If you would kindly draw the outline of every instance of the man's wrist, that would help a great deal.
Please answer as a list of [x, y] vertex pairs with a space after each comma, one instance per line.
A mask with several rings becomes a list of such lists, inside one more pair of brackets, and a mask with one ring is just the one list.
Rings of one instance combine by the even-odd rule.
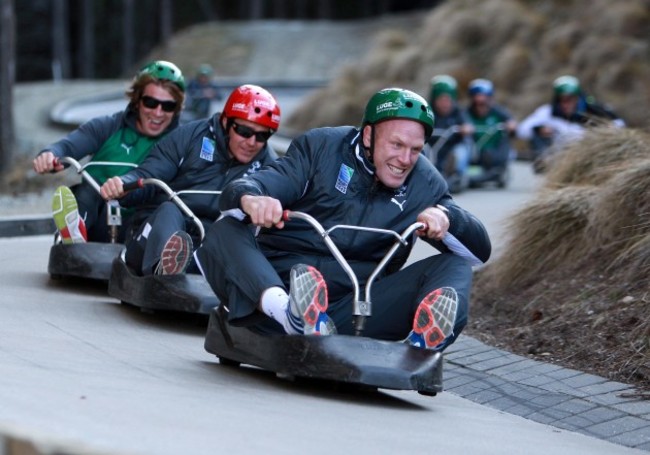
[[450, 224], [451, 223], [451, 219], [450, 215], [449, 210], [448, 208], [440, 204], [436, 204], [435, 208], [436, 208], [445, 214], [445, 215]]

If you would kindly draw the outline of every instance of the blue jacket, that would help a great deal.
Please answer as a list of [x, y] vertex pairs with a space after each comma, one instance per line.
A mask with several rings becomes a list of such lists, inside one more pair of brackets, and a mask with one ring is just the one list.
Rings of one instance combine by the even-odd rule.
[[[425, 209], [440, 204], [449, 210], [450, 230], [476, 257], [485, 262], [490, 257], [491, 245], [487, 232], [481, 222], [456, 204], [449, 193], [446, 181], [422, 154], [401, 189], [389, 189], [375, 179], [373, 166], [366, 160], [360, 138], [360, 131], [354, 127], [316, 128], [297, 138], [291, 143], [286, 156], [247, 178], [235, 180], [225, 188], [220, 201], [221, 211], [239, 208], [239, 201], [244, 194], [267, 195], [278, 199], [285, 209], [307, 212], [319, 221], [326, 229], [339, 224], [388, 229], [401, 232], [416, 221], [417, 215]], [[259, 245], [268, 257], [291, 254], [310, 257], [309, 264], [317, 265], [333, 260], [331, 254], [317, 233], [303, 221], [288, 221], [283, 229], [262, 229], [258, 236]], [[341, 229], [332, 232], [331, 237], [363, 281], [395, 241], [393, 237]], [[398, 270], [405, 263], [414, 243], [410, 242], [387, 268], [387, 273]], [[441, 252], [450, 252], [442, 242], [425, 239]]]
[[[221, 191], [230, 181], [255, 172], [264, 165], [276, 160], [277, 156], [268, 144], [263, 147], [254, 161], [244, 164], [235, 160], [228, 152], [227, 139], [219, 121], [220, 114], [216, 113], [210, 118], [191, 122], [179, 127], [157, 143], [143, 163], [137, 168], [120, 177], [125, 184], [136, 181], [140, 178], [155, 178], [165, 181], [174, 191], [189, 190], [200, 190]], [[203, 219], [214, 220], [219, 216], [218, 195], [204, 194], [188, 194], [181, 197], [195, 215]], [[128, 207], [152, 208], [167, 200], [168, 196], [151, 185], [142, 189], [131, 192], [120, 201], [121, 205]]]

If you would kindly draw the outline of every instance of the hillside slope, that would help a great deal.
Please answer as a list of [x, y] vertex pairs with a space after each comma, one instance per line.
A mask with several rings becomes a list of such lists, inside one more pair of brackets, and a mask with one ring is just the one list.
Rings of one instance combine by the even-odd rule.
[[486, 77], [495, 81], [496, 98], [510, 109], [519, 119], [550, 98], [552, 80], [560, 75], [570, 73], [580, 78], [587, 91], [610, 104], [633, 126], [647, 126], [650, 107], [650, 3], [646, 0], [631, 0], [624, 2], [593, 0], [586, 9], [583, 1], [540, 0], [533, 2], [518, 0], [456, 0], [446, 2], [428, 12], [422, 26], [409, 31], [387, 29], [379, 35], [373, 48], [355, 66], [347, 66], [331, 84], [317, 93], [289, 118], [290, 126], [297, 129], [336, 124], [358, 124], [365, 102], [375, 90], [388, 86], [402, 86], [427, 96], [431, 77], [442, 72], [455, 76], [463, 88], [473, 78]]
[[257, 80], [263, 79], [280, 80], [328, 80], [336, 77], [342, 66], [355, 64], [373, 46], [377, 32], [388, 28], [406, 32], [422, 25], [425, 16], [420, 13], [405, 13], [371, 20], [349, 21], [310, 21], [280, 20], [244, 22], [234, 21], [207, 23], [191, 27], [176, 34], [168, 44], [155, 50], [148, 58], [162, 58], [176, 62], [189, 76], [200, 63], [209, 63], [215, 68], [217, 77], [235, 78]]
[[543, 190], [509, 221], [510, 240], [503, 254], [480, 271], [474, 287], [469, 332], [488, 342], [521, 354], [538, 357], [623, 382], [636, 384], [650, 390], [650, 134], [634, 129], [600, 128], [559, 152], [552, 162]]

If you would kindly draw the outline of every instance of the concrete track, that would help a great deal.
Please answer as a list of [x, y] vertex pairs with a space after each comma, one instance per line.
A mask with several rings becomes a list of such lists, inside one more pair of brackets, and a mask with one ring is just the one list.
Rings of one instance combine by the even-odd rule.
[[[647, 453], [545, 425], [476, 404], [446, 391], [432, 399], [412, 392], [381, 391], [377, 392], [341, 391], [323, 384], [286, 382], [258, 369], [225, 367], [203, 349], [205, 319], [141, 313], [108, 297], [104, 286], [75, 281], [59, 282], [50, 280], [46, 272], [51, 236], [38, 236], [0, 239], [0, 407], [0, 428], [17, 429], [30, 440], [66, 443], [64, 453], [138, 453], [145, 454], [214, 453], [329, 453], [382, 454], [425, 452], [484, 454], [637, 454]], [[460, 195], [458, 201], [478, 214], [489, 226], [499, 249], [503, 242], [501, 219], [530, 196], [535, 184], [526, 165], [518, 164], [515, 180], [507, 191], [485, 189]], [[419, 246], [415, 256], [428, 253]]]

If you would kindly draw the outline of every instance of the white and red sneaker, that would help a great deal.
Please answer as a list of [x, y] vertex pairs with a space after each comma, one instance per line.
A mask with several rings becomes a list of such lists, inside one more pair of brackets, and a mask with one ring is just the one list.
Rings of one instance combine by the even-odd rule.
[[328, 298], [326, 282], [319, 271], [314, 267], [302, 264], [298, 264], [292, 267], [290, 274], [290, 289], [289, 304], [287, 308], [287, 317], [291, 326], [296, 332], [308, 335], [329, 335], [337, 333], [335, 325], [326, 313], [328, 306]]
[[155, 275], [175, 275], [184, 273], [191, 259], [193, 248], [193, 243], [191, 237], [185, 231], [178, 231], [171, 235], [165, 244], [158, 264], [155, 271]]
[[420, 303], [416, 311], [413, 322], [413, 329], [404, 341], [416, 347], [430, 349], [436, 349], [453, 332], [458, 306], [458, 297], [456, 291], [450, 287], [443, 287], [433, 291], [426, 295]]

